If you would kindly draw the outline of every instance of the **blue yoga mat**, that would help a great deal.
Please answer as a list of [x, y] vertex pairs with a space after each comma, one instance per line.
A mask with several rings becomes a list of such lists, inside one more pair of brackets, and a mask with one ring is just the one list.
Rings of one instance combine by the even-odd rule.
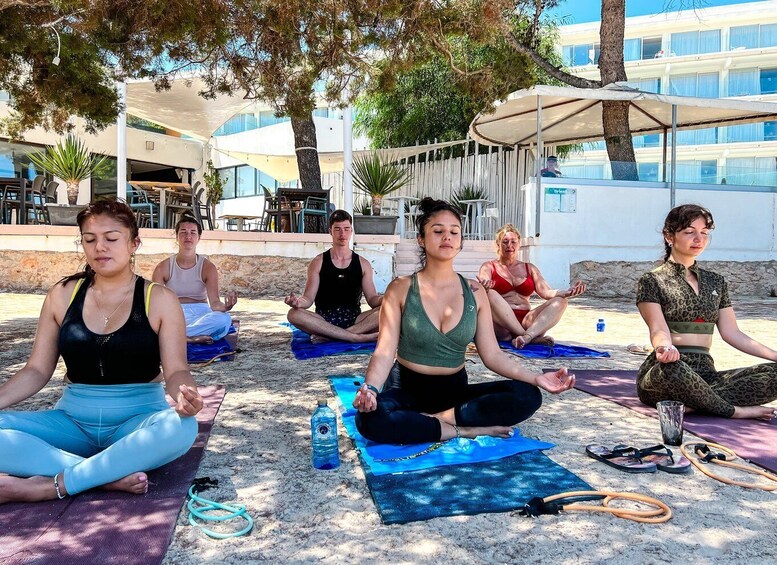
[[566, 345], [558, 343], [552, 346], [536, 344], [529, 344], [520, 349], [515, 348], [510, 341], [500, 341], [499, 344], [502, 349], [524, 358], [536, 358], [540, 359], [553, 357], [582, 358], [606, 358], [610, 357], [609, 353], [579, 346]]
[[[233, 351], [232, 347], [225, 337], [210, 344], [191, 343], [187, 343], [187, 363], [203, 363], [209, 361], [218, 355]], [[218, 359], [220, 361], [233, 360], [235, 356], [225, 356]], [[235, 326], [231, 326], [228, 335], [236, 332]]]
[[296, 359], [300, 360], [316, 358], [325, 356], [355, 354], [371, 354], [375, 348], [376, 342], [356, 343], [333, 341], [315, 344], [310, 341], [310, 335], [288, 323], [280, 324], [289, 327], [292, 332], [291, 349]]
[[[517, 428], [513, 437], [504, 439], [482, 436], [473, 440], [464, 438], [453, 439], [445, 442], [404, 445], [379, 444], [366, 439], [360, 435], [355, 425], [356, 410], [352, 406], [356, 392], [363, 381], [363, 376], [330, 376], [329, 379], [338, 402], [343, 422], [348, 434], [354, 441], [359, 451], [365, 469], [375, 476], [467, 463], [467, 464], [503, 458], [527, 451], [553, 448], [553, 444], [523, 437]], [[410, 457], [399, 461], [385, 461], [404, 457]]]
[[399, 524], [444, 516], [467, 515], [508, 511], [521, 508], [532, 498], [549, 496], [569, 491], [592, 490], [588, 484], [538, 451], [530, 451], [492, 461], [433, 468], [395, 474], [375, 475], [367, 471], [366, 477], [374, 502], [384, 524]]

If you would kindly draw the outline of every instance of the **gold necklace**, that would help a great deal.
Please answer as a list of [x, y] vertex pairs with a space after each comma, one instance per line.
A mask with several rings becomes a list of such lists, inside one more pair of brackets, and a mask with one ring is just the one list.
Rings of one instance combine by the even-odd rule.
[[117, 307], [110, 314], [106, 316], [101, 306], [98, 298], [96, 292], [94, 295], [95, 302], [97, 307], [100, 314], [104, 320], [104, 324], [103, 329], [106, 328], [111, 318], [126, 301], [134, 287], [138, 275], [133, 275], [132, 283], [130, 285], [124, 297]]

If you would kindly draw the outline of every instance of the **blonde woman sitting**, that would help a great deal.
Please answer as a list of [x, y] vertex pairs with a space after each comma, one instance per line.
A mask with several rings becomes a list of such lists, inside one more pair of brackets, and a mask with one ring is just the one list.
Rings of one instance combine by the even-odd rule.
[[[553, 338], [544, 334], [559, 322], [567, 306], [567, 299], [582, 294], [587, 288], [580, 280], [566, 290], [551, 289], [536, 266], [527, 262], [520, 261], [517, 257], [521, 236], [517, 229], [511, 224], [506, 224], [496, 233], [497, 260], [482, 263], [477, 278], [488, 292], [496, 337], [501, 341], [512, 340], [513, 345], [519, 349], [530, 343], [553, 345]], [[535, 293], [546, 301], [532, 310], [529, 298]]]

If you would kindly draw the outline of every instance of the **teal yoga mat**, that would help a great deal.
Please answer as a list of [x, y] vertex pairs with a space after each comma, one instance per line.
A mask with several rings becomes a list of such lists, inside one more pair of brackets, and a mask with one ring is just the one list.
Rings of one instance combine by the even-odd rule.
[[553, 444], [522, 437], [519, 433], [510, 439], [480, 438], [476, 440], [451, 440], [439, 448], [420, 456], [397, 462], [382, 462], [377, 459], [422, 453], [434, 444], [403, 446], [380, 445], [368, 441], [359, 434], [354, 425], [355, 412], [351, 406], [361, 376], [330, 376], [346, 431], [356, 444], [373, 501], [384, 524], [398, 524], [446, 516], [501, 512], [518, 509], [535, 496], [543, 497], [574, 490], [592, 490], [589, 485], [542, 453], [540, 449], [551, 448]]

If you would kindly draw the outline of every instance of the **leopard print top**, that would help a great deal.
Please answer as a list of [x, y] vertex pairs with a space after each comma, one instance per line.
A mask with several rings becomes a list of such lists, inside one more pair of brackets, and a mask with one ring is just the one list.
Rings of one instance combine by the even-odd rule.
[[[718, 322], [719, 309], [731, 307], [727, 284], [722, 276], [710, 271], [699, 268], [696, 262], [688, 269], [696, 275], [699, 287], [698, 296], [685, 278], [685, 267], [678, 263], [668, 261], [655, 269], [644, 274], [638, 281], [636, 303], [647, 302], [660, 304], [665, 318], [673, 333], [712, 333], [712, 325]], [[702, 323], [707, 327], [702, 330]]]

